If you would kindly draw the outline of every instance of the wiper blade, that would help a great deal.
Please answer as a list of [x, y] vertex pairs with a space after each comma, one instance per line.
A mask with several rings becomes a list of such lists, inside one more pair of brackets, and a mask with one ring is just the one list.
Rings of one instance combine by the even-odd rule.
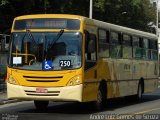
[[50, 49], [51, 49], [53, 45], [57, 42], [64, 32], [64, 30], [62, 28], [59, 33], [57, 35], [55, 39], [54, 38], [49, 48]]
[[26, 32], [30, 39], [31, 40], [33, 41], [34, 45], [36, 45], [37, 47], [37, 45], [36, 41], [35, 41], [33, 36], [29, 29], [26, 29]]

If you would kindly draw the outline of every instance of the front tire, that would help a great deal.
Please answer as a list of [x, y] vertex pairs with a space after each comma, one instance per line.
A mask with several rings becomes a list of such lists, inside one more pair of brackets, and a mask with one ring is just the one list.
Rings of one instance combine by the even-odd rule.
[[96, 104], [95, 102], [96, 106], [96, 109], [99, 110], [103, 110], [105, 108], [106, 104], [106, 88], [105, 84], [101, 84], [103, 85], [100, 85], [98, 90]]
[[34, 104], [37, 110], [43, 110], [47, 109], [49, 102], [50, 101], [40, 101], [34, 100]]

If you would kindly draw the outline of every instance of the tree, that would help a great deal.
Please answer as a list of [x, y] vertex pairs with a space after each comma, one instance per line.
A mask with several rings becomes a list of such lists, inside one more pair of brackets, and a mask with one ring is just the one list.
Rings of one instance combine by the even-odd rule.
[[[151, 4], [149, 0], [93, 0], [93, 18], [96, 19], [107, 22], [137, 29], [145, 31], [151, 32], [151, 28], [148, 25], [150, 22], [155, 23], [155, 9]], [[13, 19], [17, 16], [28, 14], [41, 14], [45, 13], [62, 14], [76, 14], [88, 17], [89, 15], [89, 1], [91, 0], [26, 0], [25, 2], [21, 0], [0, 0], [0, 22], [1, 28], [0, 26], [0, 31], [3, 32], [7, 29], [10, 29]]]
[[0, 0], [0, 6], [6, 5], [8, 2], [8, 0]]
[[154, 22], [155, 24], [155, 16], [156, 18], [155, 12], [156, 14], [155, 9], [151, 4], [149, 0], [105, 0], [99, 1], [97, 0], [97, 3], [95, 3], [94, 16], [94, 18], [102, 20], [108, 22], [132, 28], [137, 29], [144, 31], [152, 32], [150, 26], [147, 25], [151, 22]]

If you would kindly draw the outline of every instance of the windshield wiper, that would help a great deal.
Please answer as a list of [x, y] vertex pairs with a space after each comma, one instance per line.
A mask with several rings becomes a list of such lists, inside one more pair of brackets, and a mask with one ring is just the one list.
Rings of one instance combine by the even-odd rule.
[[53, 45], [57, 42], [64, 32], [64, 30], [62, 28], [57, 35], [55, 39], [53, 39], [50, 45], [49, 49], [51, 49]]
[[30, 39], [30, 41], [31, 39], [34, 44], [34, 45], [38, 46], [37, 45], [36, 41], [35, 41], [33, 36], [29, 29], [26, 29], [26, 32]]
[[36, 41], [35, 41], [33, 36], [29, 29], [26, 29], [26, 31], [22, 39], [22, 42], [27, 34], [28, 35], [30, 40], [34, 43], [34, 46], [38, 46], [37, 45]]

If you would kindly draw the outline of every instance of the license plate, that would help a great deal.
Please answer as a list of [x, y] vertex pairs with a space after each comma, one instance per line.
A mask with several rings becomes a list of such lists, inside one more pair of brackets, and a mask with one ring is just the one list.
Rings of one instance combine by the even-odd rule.
[[36, 88], [36, 93], [47, 93], [48, 91], [48, 89], [44, 88]]

